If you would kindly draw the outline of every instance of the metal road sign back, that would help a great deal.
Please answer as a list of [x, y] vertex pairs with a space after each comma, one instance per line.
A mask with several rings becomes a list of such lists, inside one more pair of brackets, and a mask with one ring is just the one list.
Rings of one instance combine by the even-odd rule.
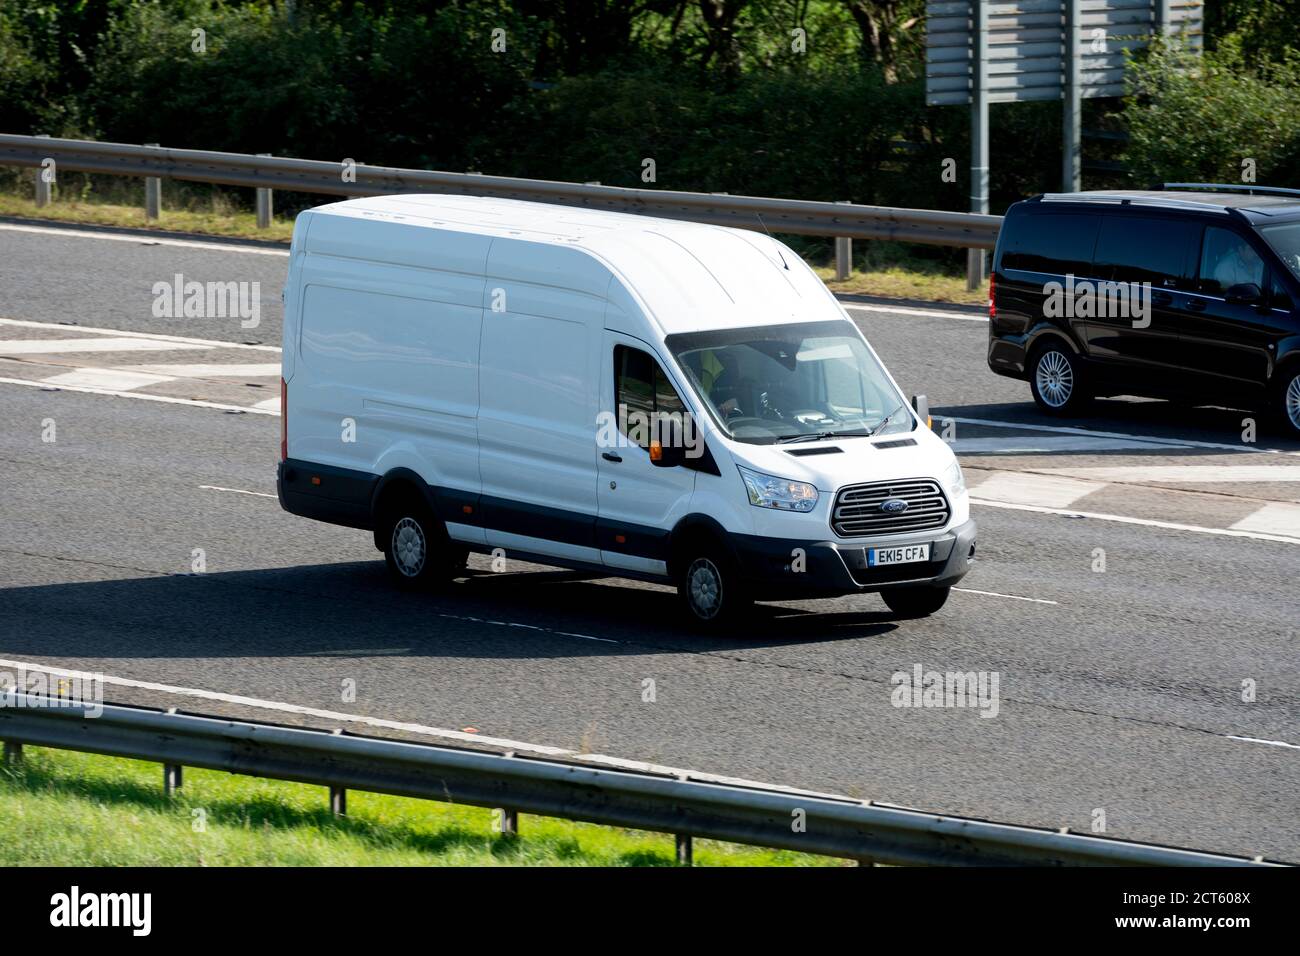
[[1063, 99], [1072, 51], [1078, 54], [1079, 95], [1086, 98], [1122, 95], [1125, 51], [1143, 49], [1154, 32], [1181, 36], [1184, 46], [1199, 50], [1202, 42], [1203, 5], [1201, 0], [1077, 0], [1078, 24], [1070, 28], [1072, 0], [1019, 0], [1013, 3], [984, 0], [927, 3], [927, 105], [971, 104], [976, 81], [975, 6], [986, 6], [986, 86], [989, 103]]

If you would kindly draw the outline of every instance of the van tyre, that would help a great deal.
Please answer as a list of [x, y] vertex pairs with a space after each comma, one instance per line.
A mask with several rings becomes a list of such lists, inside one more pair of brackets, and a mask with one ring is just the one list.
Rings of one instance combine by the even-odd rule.
[[1053, 341], [1042, 344], [1034, 350], [1029, 366], [1029, 380], [1034, 401], [1040, 409], [1052, 415], [1065, 416], [1079, 413], [1090, 401], [1080, 361], [1076, 353], [1064, 344]]
[[418, 590], [444, 583], [465, 567], [468, 553], [448, 539], [444, 529], [427, 506], [413, 498], [398, 501], [386, 510], [382, 524], [385, 559], [390, 575], [398, 586], [408, 590]]
[[881, 596], [892, 612], [900, 618], [916, 618], [925, 617], [935, 613], [943, 607], [947, 600], [951, 589], [946, 587], [922, 585], [918, 586], [894, 588], [882, 591]]
[[735, 563], [719, 546], [709, 546], [688, 550], [678, 563], [678, 595], [687, 618], [697, 629], [708, 632], [723, 632], [744, 619], [752, 605], [752, 596]]
[[1300, 364], [1290, 366], [1283, 372], [1276, 394], [1274, 405], [1278, 426], [1287, 437], [1300, 439]]

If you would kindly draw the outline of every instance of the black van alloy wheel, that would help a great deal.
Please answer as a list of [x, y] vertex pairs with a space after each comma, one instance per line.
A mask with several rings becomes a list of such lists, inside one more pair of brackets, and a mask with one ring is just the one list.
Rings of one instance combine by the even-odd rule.
[[1294, 366], [1284, 374], [1278, 393], [1279, 424], [1290, 437], [1300, 438], [1300, 366]]
[[1068, 347], [1056, 342], [1051, 342], [1036, 348], [1030, 364], [1030, 384], [1034, 400], [1041, 409], [1055, 415], [1063, 415], [1077, 412], [1088, 400], [1080, 364], [1077, 357]]

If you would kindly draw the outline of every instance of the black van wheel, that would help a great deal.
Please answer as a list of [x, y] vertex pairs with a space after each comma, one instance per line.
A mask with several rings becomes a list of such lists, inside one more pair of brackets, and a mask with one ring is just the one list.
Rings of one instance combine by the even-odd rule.
[[686, 550], [678, 562], [677, 580], [678, 594], [688, 620], [698, 629], [711, 632], [725, 631], [742, 619], [752, 604], [752, 597], [735, 564], [720, 548], [712, 544]]
[[1089, 400], [1080, 363], [1076, 354], [1066, 346], [1055, 342], [1048, 342], [1035, 349], [1029, 368], [1029, 378], [1033, 399], [1041, 410], [1053, 415], [1064, 415], [1077, 413]]
[[1276, 416], [1279, 426], [1288, 437], [1300, 439], [1300, 366], [1293, 366], [1284, 372], [1277, 390], [1277, 397], [1275, 401]]
[[935, 613], [943, 607], [947, 600], [951, 589], [947, 587], [928, 585], [893, 588], [881, 591], [881, 596], [892, 612], [900, 618], [916, 618], [925, 617]]
[[458, 547], [446, 537], [445, 531], [427, 506], [412, 496], [394, 502], [385, 511], [382, 526], [386, 565], [395, 583], [406, 589], [416, 590], [446, 581], [465, 566], [468, 554], [466, 549]]

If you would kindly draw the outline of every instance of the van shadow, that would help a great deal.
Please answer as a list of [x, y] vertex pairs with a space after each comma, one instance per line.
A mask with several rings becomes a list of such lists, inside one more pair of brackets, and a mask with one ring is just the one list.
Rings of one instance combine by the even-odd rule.
[[[1040, 426], [1083, 429], [1129, 435], [1135, 438], [1152, 437], [1170, 441], [1196, 441], [1238, 446], [1244, 450], [1254, 447], [1242, 441], [1245, 419], [1255, 421], [1256, 447], [1300, 452], [1300, 442], [1281, 433], [1256, 412], [1212, 406], [1192, 407], [1165, 401], [1106, 398], [1096, 400], [1087, 416], [1057, 418], [1042, 412], [1032, 402], [955, 405], [932, 408], [935, 430], [942, 430], [942, 419], [949, 417], [984, 420], [1009, 425]], [[1153, 445], [1144, 449], [1125, 448], [1103, 449], [1082, 447], [1078, 449], [1054, 449], [1050, 454], [1113, 455], [1205, 455], [1208, 449]], [[1014, 430], [958, 423], [957, 437], [975, 428], [988, 435], [1014, 435]], [[1005, 454], [994, 452], [971, 452], [970, 454]]]
[[664, 588], [523, 564], [495, 574], [476, 558], [469, 574], [432, 593], [403, 593], [391, 586], [382, 560], [272, 569], [18, 587], [4, 591], [5, 614], [0, 622], [0, 656], [88, 659], [250, 658], [294, 656], [536, 658], [601, 657], [662, 652], [723, 650], [882, 637], [898, 626], [874, 596], [847, 599], [870, 609], [857, 612], [844, 601], [757, 606], [751, 620], [731, 634], [707, 637], [688, 630], [673, 591]]

